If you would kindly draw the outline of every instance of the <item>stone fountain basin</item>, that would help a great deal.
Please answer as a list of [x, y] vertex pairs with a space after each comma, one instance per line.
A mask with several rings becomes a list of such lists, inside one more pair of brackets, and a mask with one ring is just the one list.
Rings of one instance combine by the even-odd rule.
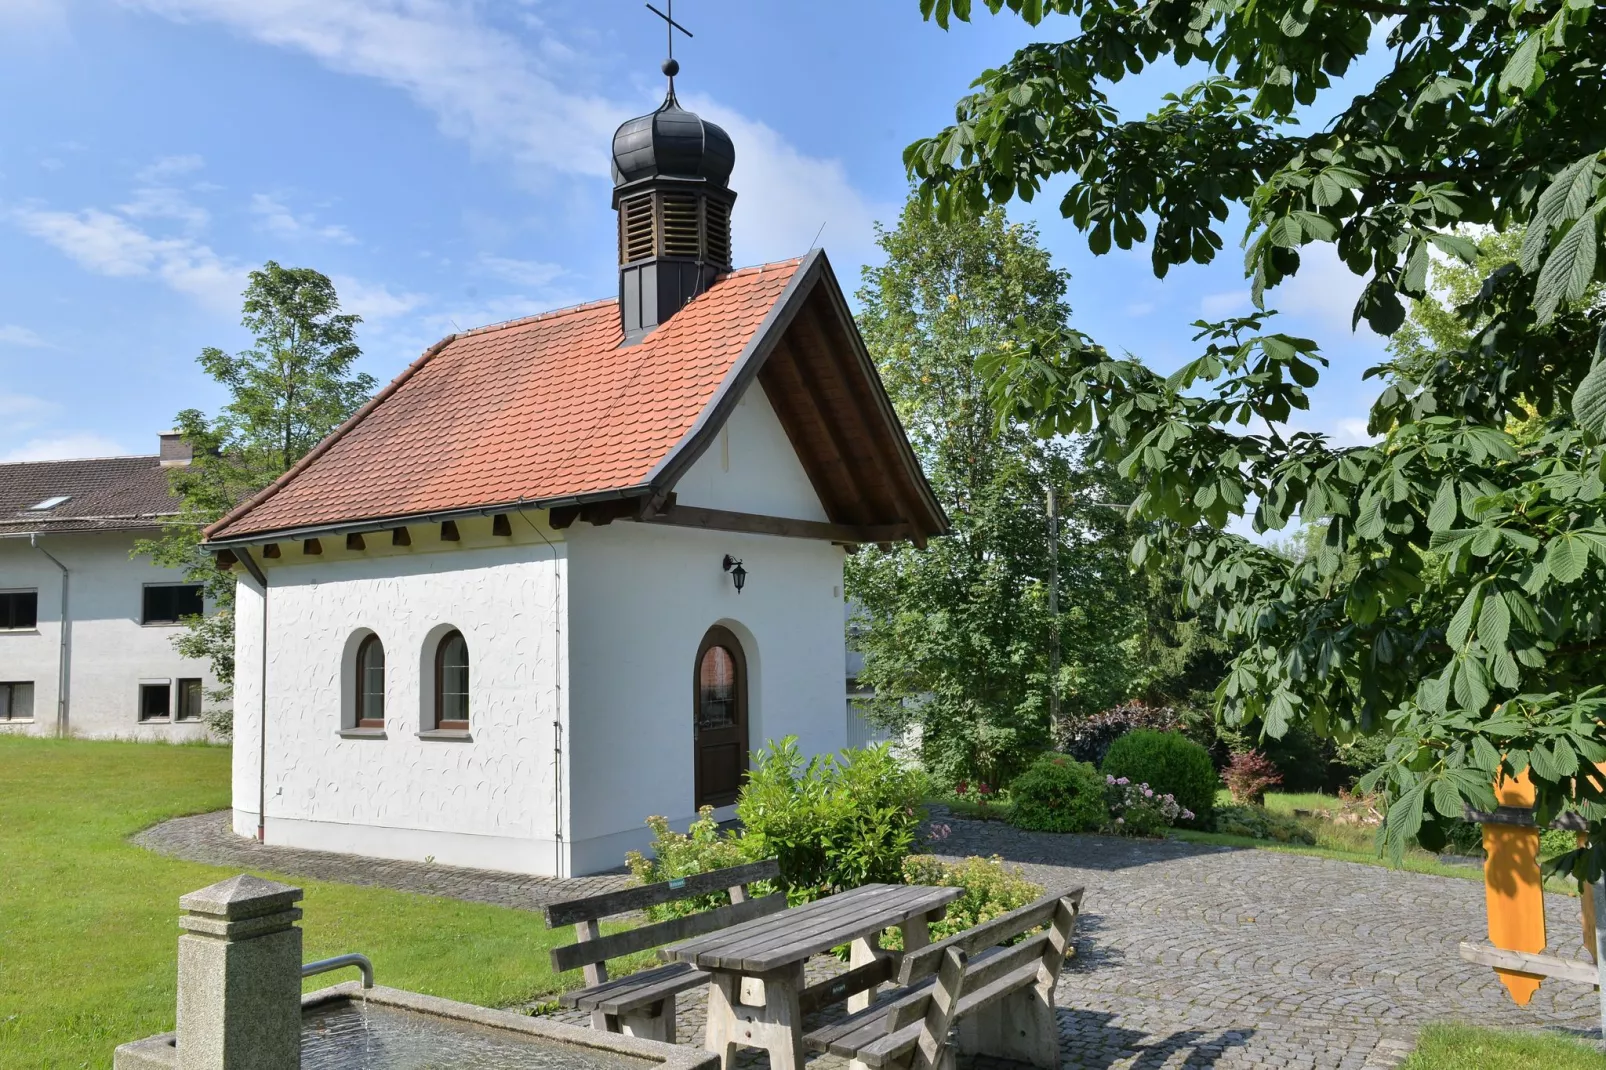
[[[717, 1055], [697, 1049], [601, 1031], [381, 986], [365, 990], [355, 980], [308, 994], [302, 997], [303, 1024], [301, 1070], [590, 1070], [713, 1070], [718, 1067]], [[119, 1046], [114, 1055], [114, 1070], [176, 1070], [178, 1062], [174, 1034], [168, 1033]]]

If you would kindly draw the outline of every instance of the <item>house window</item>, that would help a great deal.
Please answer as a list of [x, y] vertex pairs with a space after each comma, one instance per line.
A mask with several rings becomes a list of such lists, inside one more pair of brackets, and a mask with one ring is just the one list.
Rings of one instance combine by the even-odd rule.
[[166, 721], [171, 719], [172, 690], [168, 681], [159, 683], [144, 683], [140, 684], [139, 703], [139, 718], [140, 722]]
[[31, 682], [0, 682], [0, 723], [11, 721], [29, 721], [33, 719], [33, 686]]
[[203, 697], [202, 680], [198, 678], [182, 678], [176, 681], [177, 705], [177, 714], [175, 719], [179, 721], [199, 721], [202, 717], [202, 703]]
[[0, 592], [0, 630], [34, 630], [37, 626], [37, 591], [33, 590]]
[[356, 662], [356, 723], [359, 728], [384, 728], [385, 674], [385, 656], [382, 643], [376, 635], [370, 635], [364, 639], [359, 647]]
[[443, 637], [437, 649], [436, 660], [436, 728], [466, 730], [469, 726], [469, 661], [466, 643], [460, 632], [454, 631]]
[[143, 589], [142, 624], [178, 624], [184, 617], [200, 615], [203, 611], [202, 587], [198, 584], [146, 584]]

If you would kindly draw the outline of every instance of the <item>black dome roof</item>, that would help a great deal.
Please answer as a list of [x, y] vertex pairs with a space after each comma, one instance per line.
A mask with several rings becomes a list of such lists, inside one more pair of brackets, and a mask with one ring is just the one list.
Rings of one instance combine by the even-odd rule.
[[701, 179], [722, 187], [726, 186], [734, 163], [734, 146], [729, 136], [721, 127], [681, 108], [672, 92], [656, 112], [624, 122], [615, 133], [612, 146], [612, 162], [615, 185], [621, 186], [638, 180], [662, 176]]

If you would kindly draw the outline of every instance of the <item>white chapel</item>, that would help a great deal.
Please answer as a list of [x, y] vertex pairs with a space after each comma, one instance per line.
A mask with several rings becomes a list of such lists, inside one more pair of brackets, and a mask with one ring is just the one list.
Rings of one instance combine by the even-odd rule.
[[823, 250], [785, 263], [730, 269], [733, 144], [722, 129], [679, 107], [672, 88], [662, 108], [622, 125], [613, 139], [619, 297], [451, 335], [433, 346], [290, 472], [207, 530], [207, 547], [238, 576], [233, 785], [234, 831], [275, 844], [563, 877], [613, 868], [649, 838], [643, 819], [661, 813], [683, 827], [700, 805], [731, 806], [753, 749], [790, 734], [811, 754], [844, 746], [842, 560], [860, 544], [923, 543], [948, 527], [882, 387]]

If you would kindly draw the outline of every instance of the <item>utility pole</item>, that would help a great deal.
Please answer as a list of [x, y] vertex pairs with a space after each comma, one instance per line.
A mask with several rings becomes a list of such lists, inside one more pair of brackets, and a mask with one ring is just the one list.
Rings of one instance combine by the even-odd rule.
[[1050, 640], [1049, 663], [1050, 689], [1049, 693], [1051, 725], [1057, 722], [1060, 714], [1060, 701], [1058, 693], [1058, 676], [1060, 665], [1059, 597], [1058, 557], [1059, 545], [1058, 500], [1056, 488], [1051, 482], [1047, 490], [1049, 569], [1049, 590], [1048, 601], [1050, 617]]

